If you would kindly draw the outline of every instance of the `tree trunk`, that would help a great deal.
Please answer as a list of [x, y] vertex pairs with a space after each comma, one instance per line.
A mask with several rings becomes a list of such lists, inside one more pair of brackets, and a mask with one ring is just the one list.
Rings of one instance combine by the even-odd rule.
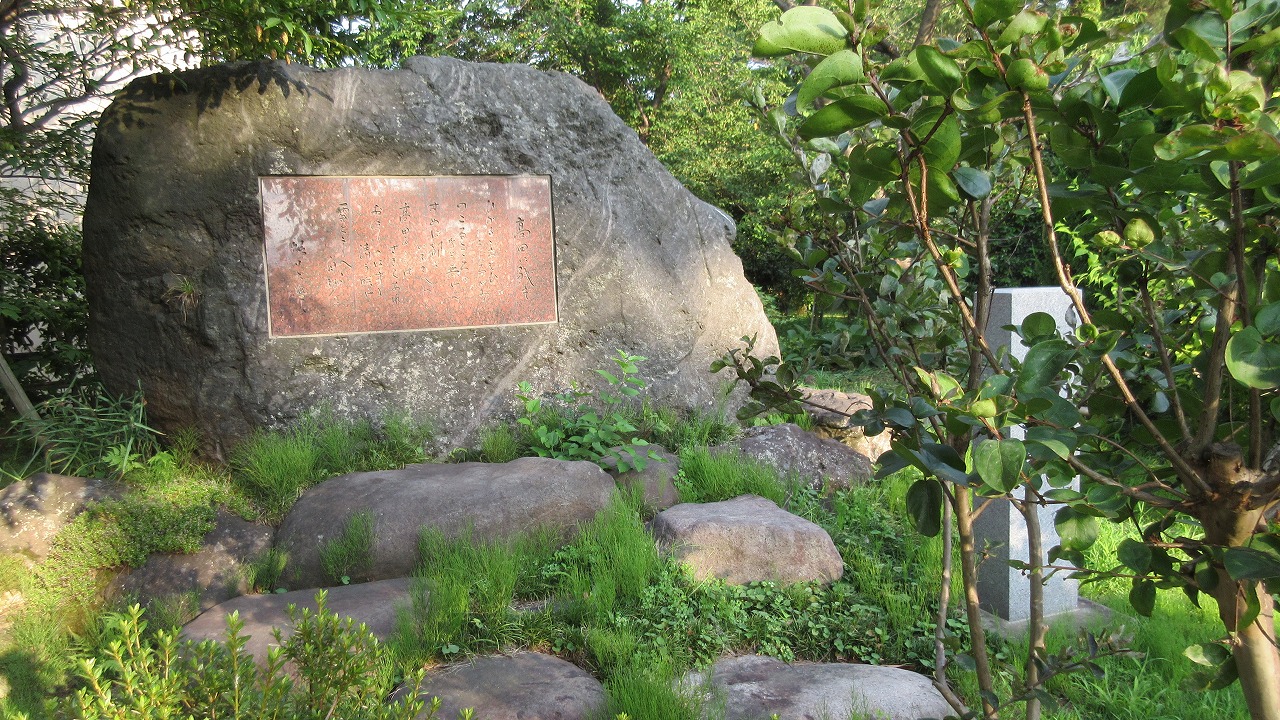
[[[1280, 654], [1275, 645], [1274, 600], [1259, 583], [1239, 583], [1230, 579], [1224, 570], [1219, 570], [1220, 581], [1213, 594], [1219, 605], [1219, 615], [1225, 627], [1232, 633], [1231, 645], [1242, 689], [1253, 720], [1280, 720]], [[1249, 585], [1257, 594], [1261, 609], [1255, 621], [1242, 628], [1238, 627], [1238, 620], [1245, 610], [1245, 590]]]
[[[1211, 594], [1218, 602], [1220, 619], [1231, 636], [1231, 646], [1242, 689], [1253, 720], [1280, 720], [1280, 648], [1276, 646], [1273, 597], [1256, 581], [1234, 581], [1224, 568], [1218, 568], [1219, 581]], [[1203, 458], [1202, 473], [1213, 494], [1199, 499], [1192, 512], [1204, 527], [1206, 541], [1212, 545], [1228, 548], [1247, 546], [1262, 522], [1267, 505], [1255, 507], [1250, 495], [1263, 474], [1245, 466], [1241, 449], [1233, 444], [1219, 443], [1212, 446]], [[1257, 618], [1247, 626], [1240, 628], [1240, 620], [1247, 610], [1247, 591], [1256, 593], [1261, 608]]]
[[2, 354], [0, 354], [0, 385], [3, 385], [5, 390], [21, 417], [28, 420], [39, 420], [39, 416]]

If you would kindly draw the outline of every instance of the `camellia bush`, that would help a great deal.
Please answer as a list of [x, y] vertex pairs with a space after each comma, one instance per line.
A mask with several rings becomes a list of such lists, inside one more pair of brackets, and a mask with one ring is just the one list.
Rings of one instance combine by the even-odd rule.
[[[1274, 88], [1280, 39], [1280, 0], [1173, 0], [1160, 37], [1145, 46], [1112, 37], [1092, 19], [1025, 7], [1020, 0], [958, 0], [965, 27], [957, 36], [895, 53], [864, 1], [840, 11], [802, 5], [761, 28], [754, 54], [775, 62], [802, 62], [808, 74], [790, 99], [773, 99], [772, 126], [804, 164], [821, 217], [790, 231], [805, 283], [867, 317], [872, 341], [907, 391], [907, 400], [881, 399], [858, 419], [872, 432], [893, 429], [893, 451], [881, 458], [882, 473], [913, 465], [925, 475], [908, 494], [909, 513], [925, 534], [956, 535], [972, 639], [981, 707], [969, 708], [947, 682], [949, 638], [939, 629], [936, 683], [961, 716], [993, 718], [1016, 703], [1038, 718], [1050, 674], [1094, 667], [1095, 657], [1124, 650], [1116, 642], [1091, 642], [1077, 654], [1049, 655], [1045, 648], [1040, 581], [1051, 572], [1104, 573], [1131, 578], [1134, 610], [1150, 615], [1158, 588], [1181, 588], [1193, 602], [1212, 596], [1227, 634], [1222, 641], [1187, 649], [1209, 689], [1240, 681], [1252, 718], [1280, 720], [1280, 661], [1273, 610], [1280, 587], [1280, 535], [1271, 513], [1280, 497], [1280, 265], [1280, 123]], [[1010, 697], [998, 697], [979, 622], [972, 516], [987, 501], [1013, 503], [1025, 518], [1032, 543], [1024, 570], [1032, 577], [1030, 657]], [[1011, 360], [987, 341], [995, 216], [1037, 218], [1056, 276], [1078, 319], [1072, 333], [1063, 336], [1050, 316], [1035, 314], [1016, 329], [1028, 352], [1021, 362]], [[718, 361], [751, 385], [756, 406], [796, 406], [803, 365], [752, 358], [749, 346]], [[1085, 569], [1083, 555], [1106, 520], [1135, 528], [1112, 567]], [[1059, 546], [1041, 548], [1038, 509], [1055, 505]], [[928, 323], [958, 327], [956, 343], [940, 343]], [[939, 617], [948, 613], [945, 581]]]

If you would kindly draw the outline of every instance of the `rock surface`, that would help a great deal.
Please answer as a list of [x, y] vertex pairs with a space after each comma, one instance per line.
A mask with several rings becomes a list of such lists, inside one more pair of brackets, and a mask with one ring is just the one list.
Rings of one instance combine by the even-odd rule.
[[775, 581], [781, 583], [837, 580], [843, 575], [843, 561], [828, 533], [816, 524], [783, 510], [770, 500], [754, 495], [745, 495], [728, 501], [701, 504], [691, 503], [681, 504], [659, 513], [652, 522], [651, 528], [660, 546], [691, 567], [697, 579], [720, 578], [730, 583], [741, 584], [757, 581]]
[[0, 494], [0, 552], [21, 553], [36, 561], [43, 560], [48, 554], [52, 538], [82, 512], [89, 502], [106, 500], [119, 494], [119, 489], [109, 481], [43, 473], [38, 473], [4, 488]]
[[806, 399], [821, 407], [805, 405], [805, 409], [813, 419], [815, 426], [814, 430], [819, 436], [834, 439], [846, 445], [874, 462], [884, 453], [890, 450], [891, 434], [887, 429], [874, 436], [867, 436], [861, 426], [853, 425], [849, 416], [858, 411], [872, 409], [873, 403], [869, 396], [858, 393], [826, 389], [802, 388]]
[[[725, 694], [725, 720], [759, 720], [774, 715], [787, 720], [830, 720], [867, 717], [877, 720], [941, 720], [954, 712], [926, 676], [899, 668], [852, 664], [787, 664], [774, 658], [761, 656], [744, 656], [719, 660], [712, 668], [710, 682], [713, 689]], [[691, 674], [684, 683], [690, 687], [702, 685], [706, 679], [705, 675]]]
[[[776, 336], [729, 243], [735, 230], [728, 216], [691, 195], [658, 162], [594, 89], [571, 76], [518, 65], [474, 64], [447, 58], [412, 58], [395, 71], [346, 68], [325, 72], [285, 63], [233, 64], [141, 79], [130, 84], [103, 115], [96, 136], [84, 225], [84, 264], [90, 309], [89, 343], [104, 384], [113, 392], [133, 391], [141, 380], [151, 420], [161, 431], [193, 426], [213, 442], [215, 455], [259, 426], [286, 423], [322, 405], [344, 418], [404, 412], [435, 423], [442, 444], [458, 445], [474, 436], [481, 424], [514, 410], [513, 388], [524, 379], [539, 393], [566, 389], [572, 380], [598, 386], [594, 368], [609, 368], [616, 348], [648, 357], [640, 370], [654, 399], [686, 407], [711, 406], [721, 380], [707, 374], [708, 364], [745, 335], [758, 334], [757, 353], [777, 354]], [[559, 320], [555, 325], [287, 338], [268, 336], [259, 176], [543, 174], [552, 177]]]
[[608, 504], [616, 484], [595, 463], [561, 461], [544, 458], [523, 458], [507, 463], [415, 464], [399, 470], [356, 473], [328, 480], [307, 490], [287, 515], [277, 534], [276, 545], [289, 555], [284, 582], [291, 587], [317, 587], [334, 582], [325, 577], [320, 555], [322, 545], [342, 532], [352, 514], [366, 510], [373, 512], [375, 540], [367, 576], [371, 580], [408, 576], [418, 564], [418, 539], [423, 525], [435, 528], [452, 538], [470, 529], [475, 540], [501, 539], [542, 526], [568, 530], [591, 519]]
[[774, 468], [782, 475], [793, 473], [814, 486], [841, 489], [864, 483], [873, 476], [870, 459], [840, 442], [824, 438], [790, 423], [784, 424], [749, 428], [732, 444], [724, 446], [726, 452], [736, 448], [742, 455]]
[[117, 577], [113, 583], [113, 591], [137, 596], [140, 603], [148, 606], [153, 600], [194, 590], [199, 593], [199, 610], [206, 610], [250, 591], [246, 577], [246, 567], [250, 562], [271, 548], [274, 532], [271, 527], [248, 522], [231, 513], [220, 510], [213, 530], [204, 537], [200, 551], [192, 554], [166, 553], [151, 555], [141, 567]]
[[620, 487], [629, 490], [637, 485], [643, 487], [645, 502], [648, 506], [662, 511], [679, 503], [680, 498], [674, 484], [674, 480], [679, 471], [679, 457], [658, 445], [648, 445], [648, 450], [659, 458], [645, 457], [646, 464], [643, 470], [632, 469], [625, 472], [617, 472], [617, 458], [608, 456], [601, 459], [600, 466], [613, 477]]
[[[426, 698], [440, 697], [441, 705], [437, 718], [457, 718], [461, 709], [474, 708], [474, 717], [489, 720], [583, 720], [594, 717], [605, 701], [605, 694], [600, 682], [583, 670], [568, 662], [552, 656], [538, 653], [517, 653], [512, 655], [480, 657], [461, 665], [445, 667], [428, 673], [420, 689]], [[418, 718], [426, 718], [425, 710]]]
[[[290, 604], [315, 610], [316, 588], [277, 594], [244, 595], [220, 604], [202, 614], [182, 628], [182, 637], [193, 641], [214, 640], [223, 641], [226, 636], [228, 615], [237, 611], [244, 626], [241, 634], [249, 637], [244, 649], [260, 664], [264, 666], [269, 649], [276, 646], [272, 633], [273, 628], [280, 628], [284, 640], [294, 632], [287, 610]], [[371, 632], [383, 641], [395, 631], [397, 608], [410, 607], [410, 578], [390, 580], [329, 588], [325, 609], [342, 617], [351, 617], [358, 623], [365, 623]]]

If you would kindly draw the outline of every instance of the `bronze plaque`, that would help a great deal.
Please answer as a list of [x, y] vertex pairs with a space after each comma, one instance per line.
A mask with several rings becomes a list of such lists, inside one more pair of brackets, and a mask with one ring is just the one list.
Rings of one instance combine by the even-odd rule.
[[287, 337], [556, 323], [557, 305], [550, 178], [545, 176], [443, 176], [435, 177], [260, 177], [263, 216], [270, 337]]

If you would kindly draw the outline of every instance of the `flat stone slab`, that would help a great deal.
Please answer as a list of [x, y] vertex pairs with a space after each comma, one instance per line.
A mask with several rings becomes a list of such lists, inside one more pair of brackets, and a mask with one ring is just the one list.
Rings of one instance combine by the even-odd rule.
[[156, 599], [193, 591], [199, 592], [199, 610], [206, 610], [249, 591], [245, 570], [250, 562], [271, 548], [274, 531], [271, 527], [248, 522], [231, 513], [219, 510], [213, 530], [206, 535], [198, 552], [192, 554], [164, 553], [151, 555], [141, 567], [117, 577], [113, 584], [113, 591], [136, 595], [144, 606]]
[[[760, 720], [776, 715], [787, 720], [844, 720], [864, 717], [879, 720], [920, 720], [944, 718], [955, 713], [927, 677], [911, 671], [890, 667], [856, 664], [787, 664], [774, 658], [762, 656], [743, 656], [719, 660], [713, 665], [710, 675], [711, 688], [725, 697], [725, 720]], [[692, 673], [684, 680], [687, 687], [703, 685], [707, 679], [705, 674]]]
[[637, 486], [643, 487], [645, 504], [658, 510], [663, 510], [680, 503], [680, 498], [673, 482], [679, 471], [679, 457], [659, 445], [649, 445], [642, 448], [662, 459], [655, 459], [646, 455], [644, 469], [619, 472], [617, 468], [617, 457], [607, 456], [601, 459], [600, 466], [614, 478], [619, 487], [628, 490]]
[[[269, 649], [277, 646], [272, 633], [273, 628], [280, 628], [283, 640], [292, 635], [293, 630], [287, 610], [290, 604], [315, 610], [317, 588], [277, 594], [244, 595], [220, 604], [202, 614], [182, 628], [182, 638], [198, 642], [205, 640], [225, 640], [227, 628], [226, 618], [235, 611], [244, 625], [242, 634], [249, 637], [245, 648], [261, 666], [265, 664]], [[398, 607], [409, 607], [411, 579], [403, 578], [376, 582], [329, 588], [326, 603], [327, 610], [342, 617], [351, 617], [358, 623], [364, 623], [379, 640], [386, 640], [395, 630]]]
[[836, 489], [844, 489], [864, 483], [873, 476], [871, 462], [866, 456], [835, 440], [823, 438], [794, 424], [788, 423], [777, 425], [748, 428], [736, 442], [724, 447], [735, 448], [744, 456], [775, 468], [781, 475], [794, 474], [815, 487], [825, 486]]
[[784, 510], [768, 499], [753, 495], [745, 495], [728, 501], [701, 504], [688, 503], [675, 506], [658, 514], [650, 526], [659, 546], [690, 567], [698, 579], [718, 578], [734, 584], [764, 581], [790, 583], [814, 581], [827, 582], [839, 579], [843, 573], [843, 561], [828, 533], [818, 525]]
[[595, 463], [562, 461], [545, 458], [521, 458], [508, 463], [414, 464], [398, 470], [357, 473], [333, 478], [307, 490], [291, 510], [277, 533], [277, 546], [289, 554], [284, 580], [290, 587], [318, 587], [335, 582], [324, 574], [320, 548], [344, 531], [352, 514], [366, 510], [373, 514], [375, 540], [370, 564], [363, 576], [371, 580], [410, 576], [418, 563], [418, 540], [423, 526], [439, 529], [446, 537], [456, 537], [469, 529], [476, 541], [503, 539], [544, 526], [569, 532], [607, 506], [616, 485]]
[[45, 473], [38, 473], [8, 486], [0, 491], [0, 552], [21, 553], [36, 561], [42, 560], [48, 555], [50, 541], [92, 502], [105, 500], [119, 495], [119, 487], [109, 481]]
[[[585, 671], [568, 662], [547, 654], [523, 652], [510, 655], [480, 657], [464, 664], [441, 668], [428, 673], [419, 690], [425, 698], [439, 697], [442, 703], [437, 718], [457, 718], [461, 709], [472, 708], [476, 719], [495, 720], [582, 720], [595, 717], [605, 702], [605, 693], [599, 681]], [[418, 718], [428, 717], [425, 710]]]

